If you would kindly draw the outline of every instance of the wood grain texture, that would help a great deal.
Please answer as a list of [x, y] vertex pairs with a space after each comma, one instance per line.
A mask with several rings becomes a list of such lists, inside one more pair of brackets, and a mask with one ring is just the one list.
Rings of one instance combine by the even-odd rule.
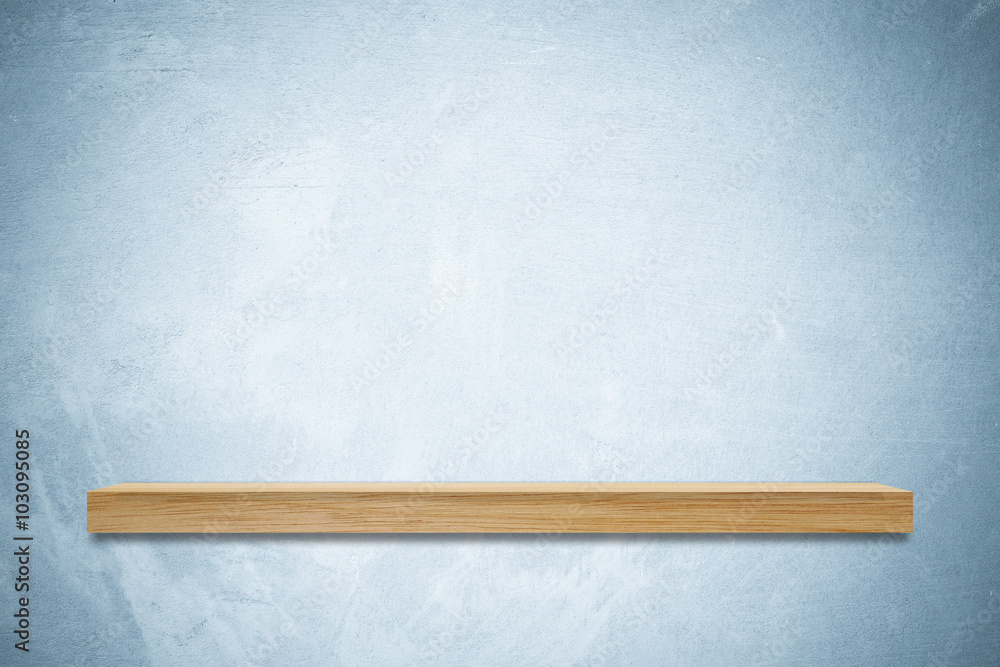
[[869, 532], [912, 533], [912, 492], [878, 484], [864, 483], [128, 483], [87, 492], [88, 533], [379, 533], [402, 532], [435, 533], [552, 532], [585, 533]]

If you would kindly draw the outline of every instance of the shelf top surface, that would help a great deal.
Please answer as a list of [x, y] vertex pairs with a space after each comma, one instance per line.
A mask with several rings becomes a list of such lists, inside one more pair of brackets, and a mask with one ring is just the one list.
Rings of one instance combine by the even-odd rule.
[[169, 483], [124, 483], [97, 489], [88, 493], [113, 494], [169, 494], [236, 493], [241, 494], [264, 493], [458, 493], [462, 494], [491, 493], [529, 494], [534, 493], [823, 493], [892, 493], [911, 493], [905, 490], [876, 483], [853, 483], [827, 482], [809, 483], [745, 482], [727, 483], [691, 482], [477, 482], [351, 482], [338, 483], [318, 482], [249, 482]]

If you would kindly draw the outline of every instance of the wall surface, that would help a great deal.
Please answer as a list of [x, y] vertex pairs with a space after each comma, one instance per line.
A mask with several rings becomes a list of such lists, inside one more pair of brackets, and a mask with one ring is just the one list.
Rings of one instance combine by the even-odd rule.
[[[373, 2], [2, 2], [0, 60], [0, 434], [1, 663], [52, 665], [988, 665], [1000, 656], [1000, 44], [997, 0], [850, 2], [621, 2], [581, 0], [487, 4], [382, 0]], [[85, 491], [121, 481], [336, 481], [874, 481], [914, 491], [916, 530], [912, 536], [531, 536], [96, 536], [85, 533]], [[15, 648], [15, 535], [31, 535], [30, 654]], [[30, 430], [30, 523], [15, 529], [16, 429]]]

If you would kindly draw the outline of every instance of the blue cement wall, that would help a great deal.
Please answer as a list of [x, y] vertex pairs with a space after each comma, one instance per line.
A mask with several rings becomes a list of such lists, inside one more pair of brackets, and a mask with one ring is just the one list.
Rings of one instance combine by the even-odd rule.
[[[470, 4], [399, 0], [333, 5], [303, 1], [2, 3], [0, 275], [4, 509], [13, 535], [13, 430], [29, 428], [32, 438], [32, 652], [13, 650], [13, 556], [4, 557], [0, 662], [53, 665], [440, 665], [988, 665], [1000, 654], [1000, 574], [997, 478], [1000, 448], [999, 112], [998, 2], [562, 2]], [[917, 531], [911, 536], [269, 536], [92, 536], [85, 533], [85, 491], [123, 481], [215, 480], [652, 481], [875, 481], [915, 491]]]

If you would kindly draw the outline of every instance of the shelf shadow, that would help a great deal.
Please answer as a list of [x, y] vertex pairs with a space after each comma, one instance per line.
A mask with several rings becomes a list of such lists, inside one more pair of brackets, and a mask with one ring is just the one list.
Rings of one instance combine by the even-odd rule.
[[579, 546], [615, 543], [644, 544], [653, 543], [665, 545], [726, 544], [786, 545], [797, 544], [842, 544], [869, 545], [874, 543], [903, 545], [912, 541], [912, 533], [657, 533], [225, 533], [212, 534], [191, 533], [92, 533], [89, 538], [99, 544], [170, 544], [183, 543], [213, 545], [241, 544], [266, 544], [327, 543], [345, 545], [441, 545], [446, 544], [467, 545], [471, 544], [524, 546], [532, 543], [540, 547]]

